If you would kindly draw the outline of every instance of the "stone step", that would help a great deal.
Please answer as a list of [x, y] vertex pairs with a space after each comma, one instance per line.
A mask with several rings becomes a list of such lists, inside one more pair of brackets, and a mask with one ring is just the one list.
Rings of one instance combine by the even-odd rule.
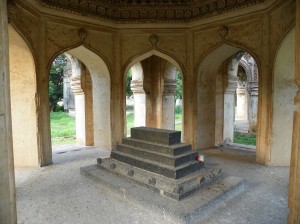
[[166, 145], [154, 143], [152, 143], [145, 141], [139, 140], [131, 138], [123, 138], [122, 143], [128, 145], [139, 148], [142, 148], [151, 151], [153, 151], [174, 156], [180, 155], [192, 150], [191, 144], [179, 143], [180, 144]]
[[105, 159], [97, 158], [98, 166], [108, 171], [122, 176], [128, 178], [129, 181], [132, 181], [140, 186], [174, 199], [180, 200], [193, 194], [203, 187], [208, 185], [217, 180], [222, 176], [220, 169], [214, 169], [204, 168], [192, 174], [179, 179], [173, 179], [141, 169], [119, 161], [113, 159], [107, 158]]
[[135, 147], [128, 145], [122, 144], [118, 144], [120, 145], [117, 145], [116, 151], [123, 152], [142, 159], [145, 159], [158, 162], [169, 166], [176, 167], [188, 162], [193, 161], [194, 161], [196, 157], [199, 153], [191, 151], [186, 152], [183, 154], [175, 156], [172, 156], [165, 154], [153, 151], [151, 151]]
[[139, 168], [147, 170], [147, 171], [162, 175], [170, 178], [177, 179], [181, 178], [194, 172], [197, 171], [203, 167], [203, 164], [195, 160], [186, 163], [174, 168], [173, 166], [169, 166], [155, 161], [151, 161], [146, 159], [142, 159], [132, 155], [125, 153], [116, 151], [112, 151], [111, 154], [111, 158], [128, 164]]
[[131, 137], [135, 139], [156, 143], [168, 145], [179, 144], [181, 141], [181, 133], [180, 131], [176, 131], [163, 129], [152, 128], [142, 127], [134, 127], [136, 128], [131, 128]]

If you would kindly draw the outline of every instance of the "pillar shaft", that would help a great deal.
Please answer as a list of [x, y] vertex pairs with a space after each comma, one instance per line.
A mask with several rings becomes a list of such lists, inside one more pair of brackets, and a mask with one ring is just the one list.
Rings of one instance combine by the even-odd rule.
[[143, 80], [141, 79], [137, 80], [132, 80], [131, 85], [131, 89], [133, 93], [134, 97], [134, 127], [145, 126], [146, 126], [146, 95], [144, 91], [143, 84]]
[[10, 104], [9, 81], [9, 73], [8, 50], [8, 35], [7, 12], [7, 1], [0, 1], [0, 27], [1, 31], [0, 38], [0, 72], [1, 76], [0, 81], [0, 223], [11, 224], [17, 224], [16, 211], [15, 194], [14, 171], [13, 156], [12, 141], [11, 118]]
[[296, 70], [295, 68], [296, 74], [295, 81], [298, 87], [298, 91], [295, 98], [295, 102], [296, 110], [294, 113], [294, 121], [292, 141], [292, 148], [290, 168], [289, 199], [289, 206], [290, 210], [288, 223], [291, 224], [300, 223], [300, 89], [299, 91], [300, 85], [300, 1], [296, 1], [296, 45], [295, 49], [296, 57]]
[[162, 128], [165, 129], [174, 130], [175, 128], [175, 102], [176, 84], [176, 80], [174, 79], [164, 79], [164, 88], [162, 98]]

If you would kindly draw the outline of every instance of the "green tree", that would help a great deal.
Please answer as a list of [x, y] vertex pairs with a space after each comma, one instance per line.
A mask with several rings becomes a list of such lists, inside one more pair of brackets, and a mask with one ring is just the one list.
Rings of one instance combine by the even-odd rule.
[[176, 88], [175, 99], [182, 99], [182, 76], [179, 70], [177, 70], [176, 75], [176, 82], [177, 86]]
[[50, 110], [52, 111], [56, 111], [57, 105], [58, 102], [63, 99], [63, 71], [67, 63], [67, 58], [62, 54], [57, 57], [53, 62], [50, 69], [49, 82], [49, 98]]
[[131, 82], [132, 78], [132, 75], [131, 70], [129, 70], [126, 76], [126, 96], [129, 97], [133, 95], [133, 94], [130, 87]]

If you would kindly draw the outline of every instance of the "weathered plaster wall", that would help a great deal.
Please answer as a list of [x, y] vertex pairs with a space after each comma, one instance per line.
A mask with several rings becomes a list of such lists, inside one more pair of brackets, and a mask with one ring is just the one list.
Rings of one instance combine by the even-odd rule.
[[[27, 7], [22, 9], [18, 6], [14, 9], [15, 13], [24, 17], [11, 17], [14, 23], [24, 35], [38, 56], [37, 70], [39, 71], [37, 93], [39, 103], [47, 100], [47, 81], [48, 71], [46, 67], [54, 56], [61, 52], [83, 45], [88, 49], [96, 53], [103, 60], [111, 75], [109, 88], [105, 90], [110, 93], [111, 123], [111, 142], [113, 146], [120, 141], [124, 134], [125, 106], [124, 75], [125, 71], [138, 62], [153, 55], [161, 57], [169, 61], [180, 69], [183, 75], [184, 97], [184, 140], [192, 143], [195, 147], [199, 146], [197, 142], [207, 141], [215, 145], [216, 138], [220, 139], [220, 134], [215, 134], [216, 122], [215, 118], [210, 121], [208, 133], [210, 140], [203, 140], [198, 131], [207, 132], [206, 127], [196, 122], [203, 108], [197, 91], [207, 91], [196, 86], [206, 84], [198, 81], [200, 65], [211, 52], [223, 44], [247, 51], [252, 55], [258, 64], [260, 77], [260, 89], [258, 105], [257, 161], [266, 165], [270, 162], [271, 148], [271, 142], [272, 76], [271, 66], [273, 62], [271, 57], [284, 34], [293, 22], [294, 18], [293, 8], [294, 0], [288, 0], [276, 5], [268, 10], [244, 16], [233, 14], [220, 21], [215, 20], [211, 23], [194, 22], [192, 27], [180, 25], [180, 29], [164, 27], [159, 24], [148, 24], [144, 26], [141, 24], [137, 27], [131, 26], [113, 25], [110, 29], [108, 24], [91, 18], [81, 22], [79, 20], [63, 19], [64, 14], [60, 18], [49, 17]], [[43, 148], [46, 155], [42, 160], [51, 160], [50, 153], [47, 148], [49, 144], [49, 124], [45, 125], [49, 120], [46, 114], [48, 110], [44, 104], [38, 104], [39, 148]], [[209, 64], [202, 79], [215, 84], [215, 76], [218, 71]], [[217, 62], [219, 68], [223, 62], [230, 54], [229, 53]], [[215, 114], [215, 102], [207, 111]], [[39, 26], [31, 26], [37, 20]], [[203, 94], [203, 101], [208, 99]], [[171, 25], [176, 28], [176, 23]], [[98, 97], [97, 93], [92, 94]], [[87, 21], [91, 21], [90, 25]], [[217, 126], [221, 126], [220, 122]]]
[[0, 1], [0, 28], [1, 32], [0, 37], [0, 104], [0, 223], [11, 224], [16, 224], [17, 222], [15, 191], [14, 174], [13, 151], [12, 137], [11, 122], [10, 93], [9, 88], [10, 85], [9, 80], [9, 58], [7, 17], [7, 8], [6, 1]]
[[15, 166], [38, 166], [39, 163], [38, 158], [37, 133], [37, 123], [35, 94], [36, 92], [36, 78], [35, 65], [32, 54], [28, 46], [15, 30], [11, 27], [9, 27], [10, 69], [10, 76], [11, 84], [10, 88], [11, 96], [12, 120], [14, 155], [14, 162]]
[[271, 165], [280, 165], [289, 166], [290, 164], [291, 149], [292, 137], [293, 121], [294, 103], [294, 97], [297, 89], [294, 81], [295, 75], [295, 28], [288, 33], [288, 34], [283, 41], [277, 53], [275, 62], [274, 66], [273, 97], [273, 115], [272, 138]]

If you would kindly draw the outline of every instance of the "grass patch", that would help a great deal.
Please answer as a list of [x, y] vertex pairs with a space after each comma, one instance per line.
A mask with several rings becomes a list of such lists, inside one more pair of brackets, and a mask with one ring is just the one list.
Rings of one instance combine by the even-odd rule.
[[133, 128], [134, 126], [134, 114], [132, 113], [130, 113], [126, 115], [127, 129], [127, 136], [130, 136], [132, 126]]
[[238, 144], [251, 145], [255, 146], [256, 144], [256, 135], [250, 134], [246, 134], [235, 132], [234, 134], [234, 138], [233, 142]]
[[51, 135], [51, 140], [54, 145], [75, 143], [76, 128], [75, 127], [75, 118], [70, 116], [67, 114], [63, 112], [51, 112], [50, 115]]

